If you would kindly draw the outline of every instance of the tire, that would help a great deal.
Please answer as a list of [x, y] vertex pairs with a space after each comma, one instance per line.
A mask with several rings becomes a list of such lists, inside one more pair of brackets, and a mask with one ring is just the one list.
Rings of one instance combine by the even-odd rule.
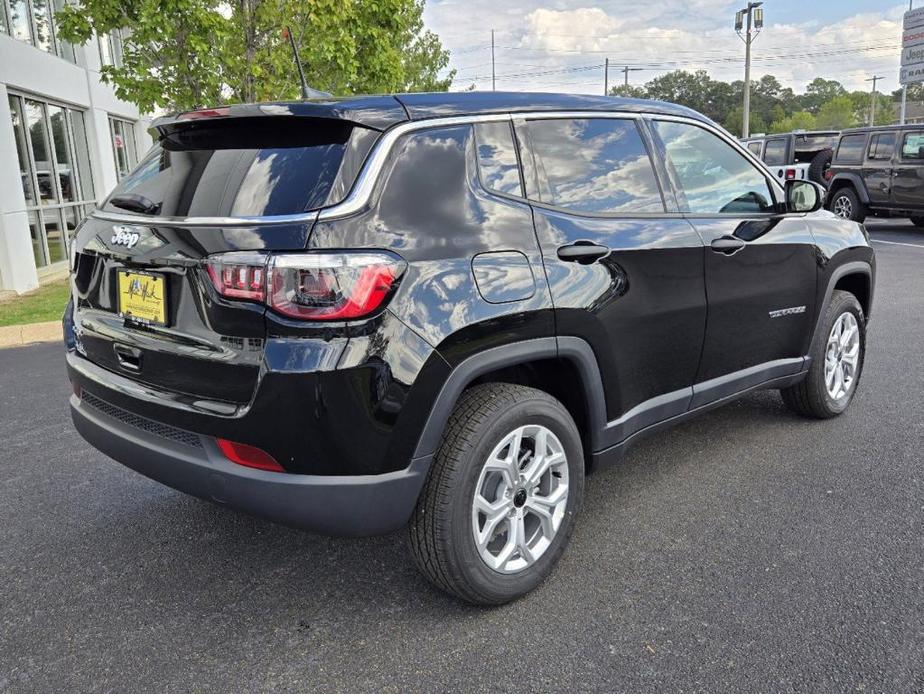
[[[797, 385], [781, 390], [782, 399], [791, 410], [806, 417], [821, 419], [831, 418], [840, 415], [847, 409], [855, 394], [862, 373], [865, 354], [866, 325], [863, 310], [856, 297], [848, 292], [837, 290], [832, 295], [825, 316], [811, 348], [812, 361], [807, 377]], [[827, 377], [842, 368], [843, 362], [839, 356], [833, 370], [829, 371], [829, 358], [833, 357], [831, 343], [836, 325], [852, 324], [856, 329], [856, 341], [849, 344], [855, 345], [856, 359], [850, 382], [842, 381], [843, 393], [837, 397], [832, 391], [831, 382]], [[842, 345], [844, 359], [848, 361], [849, 354], [854, 350], [849, 346], [845, 350]]]
[[910, 220], [913, 225], [917, 227], [924, 227], [924, 217], [911, 217]]
[[829, 210], [841, 218], [859, 222], [863, 222], [866, 217], [866, 211], [852, 187], [847, 186], [839, 189], [832, 196], [829, 203]]
[[829, 149], [825, 149], [817, 153], [811, 160], [808, 171], [808, 178], [812, 181], [816, 182], [826, 187], [830, 184], [830, 166], [833, 156], [833, 150]]
[[[515, 600], [538, 586], [551, 572], [567, 545], [582, 501], [584, 477], [583, 447], [578, 429], [564, 405], [543, 391], [514, 384], [490, 383], [472, 387], [462, 394], [449, 420], [409, 526], [409, 545], [418, 568], [435, 586], [467, 602], [483, 605], [499, 605]], [[540, 486], [527, 490], [519, 479], [512, 486], [508, 476], [515, 468], [506, 468], [499, 459], [509, 457], [516, 440], [515, 433], [523, 427], [521, 452], [537, 448], [540, 429], [546, 429], [547, 460], [555, 461], [541, 478]], [[553, 511], [545, 525], [531, 508], [561, 494], [562, 487], [567, 495]], [[482, 510], [476, 510], [476, 490], [481, 500], [505, 511], [492, 517], [501, 519], [494, 525]], [[514, 532], [525, 530], [527, 554], [514, 548]], [[475, 533], [495, 538], [480, 550]], [[536, 458], [526, 457], [520, 472], [528, 472]], [[498, 467], [488, 466], [489, 457], [497, 460]], [[530, 564], [530, 551], [538, 554]], [[554, 518], [559, 522], [553, 533]], [[498, 564], [489, 566], [488, 559]]]

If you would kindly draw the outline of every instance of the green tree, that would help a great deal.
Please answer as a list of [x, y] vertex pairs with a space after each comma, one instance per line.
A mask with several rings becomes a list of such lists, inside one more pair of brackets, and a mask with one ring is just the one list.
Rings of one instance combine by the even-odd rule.
[[[891, 96], [876, 92], [876, 104], [875, 125], [887, 125], [896, 122], [897, 115]], [[872, 99], [870, 92], [862, 91], [855, 91], [847, 94], [854, 106], [854, 113], [855, 121], [859, 124], [868, 124]]]
[[809, 111], [810, 113], [817, 114], [824, 104], [837, 97], [846, 95], [846, 90], [841, 83], [835, 80], [827, 80], [818, 76], [812, 82], [807, 85], [805, 93], [799, 99], [802, 109]]
[[439, 73], [448, 66], [449, 56], [436, 35], [423, 29], [423, 0], [137, 0], [129, 4], [117, 0], [84, 0], [79, 7], [69, 4], [56, 14], [61, 37], [76, 44], [119, 27], [130, 27], [131, 33], [124, 42], [124, 59], [122, 67], [106, 66], [101, 73], [104, 80], [114, 85], [117, 95], [147, 111], [157, 108], [184, 110], [208, 104], [293, 98], [300, 96], [298, 75], [285, 27], [289, 27], [298, 44], [307, 81], [312, 87], [338, 94], [448, 89], [455, 71], [440, 79]]
[[798, 111], [773, 122], [770, 126], [769, 132], [774, 133], [785, 133], [797, 130], [812, 130], [816, 129], [816, 119], [814, 115], [807, 111]]
[[[743, 106], [735, 106], [728, 114], [722, 123], [727, 130], [736, 136], [740, 137], [743, 132], [742, 126], [744, 121], [743, 114]], [[757, 133], [763, 133], [767, 131], [767, 127], [766, 123], [761, 117], [759, 113], [752, 111], [749, 114], [749, 132], [752, 136]]]
[[609, 95], [633, 98], [648, 98], [648, 94], [645, 88], [641, 86], [621, 84], [610, 88]]
[[820, 129], [842, 129], [856, 126], [858, 122], [855, 112], [856, 108], [854, 103], [847, 94], [843, 94], [827, 101], [820, 106], [816, 118], [816, 127]]
[[676, 70], [656, 78], [646, 83], [645, 88], [648, 98], [656, 99], [681, 104], [694, 109], [715, 120], [719, 121], [726, 116], [733, 103], [732, 88], [726, 83], [712, 79], [705, 70], [699, 70], [693, 73], [681, 70]]

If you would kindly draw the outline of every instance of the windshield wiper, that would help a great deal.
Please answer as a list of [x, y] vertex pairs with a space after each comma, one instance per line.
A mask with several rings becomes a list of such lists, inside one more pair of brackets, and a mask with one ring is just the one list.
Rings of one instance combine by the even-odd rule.
[[158, 213], [161, 207], [161, 203], [156, 203], [143, 196], [132, 194], [113, 195], [108, 201], [109, 205], [130, 211], [148, 215], [154, 215]]

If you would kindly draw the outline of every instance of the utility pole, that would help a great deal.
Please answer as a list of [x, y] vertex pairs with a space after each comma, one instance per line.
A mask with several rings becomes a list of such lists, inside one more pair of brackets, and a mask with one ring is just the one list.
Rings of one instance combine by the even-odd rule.
[[869, 125], [872, 126], [875, 124], [876, 98], [876, 85], [877, 81], [884, 78], [883, 76], [875, 76], [864, 80], [868, 82], [872, 82], [872, 86], [870, 106], [870, 110]]
[[747, 7], [737, 12], [735, 22], [735, 30], [745, 43], [746, 47], [745, 58], [745, 69], [743, 107], [743, 116], [742, 135], [746, 139], [749, 135], [750, 95], [750, 78], [751, 44], [758, 34], [763, 26], [763, 16], [762, 1], [757, 2], [748, 2]]
[[[907, 100], [908, 88], [907, 84], [902, 84], [902, 93], [900, 113], [900, 124], [905, 125]], [[909, 0], [909, 11], [913, 10], [913, 0]]]
[[604, 87], [604, 96], [608, 95], [608, 80], [609, 62], [609, 58], [606, 58], [605, 61]]
[[641, 71], [643, 68], [631, 68], [630, 66], [626, 66], [621, 70], [624, 74], [624, 86], [628, 88], [629, 82], [629, 71]]
[[491, 33], [491, 58], [492, 80], [492, 91], [496, 91], [495, 59], [495, 32], [492, 28]]

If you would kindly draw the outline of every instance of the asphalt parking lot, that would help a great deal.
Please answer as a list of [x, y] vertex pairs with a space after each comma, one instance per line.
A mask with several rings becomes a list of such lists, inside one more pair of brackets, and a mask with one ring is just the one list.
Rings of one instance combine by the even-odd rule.
[[870, 222], [880, 267], [865, 373], [849, 413], [828, 423], [802, 420], [785, 410], [776, 392], [759, 393], [639, 444], [623, 463], [593, 476], [571, 548], [550, 581], [518, 603], [488, 610], [464, 606], [431, 589], [410, 564], [403, 534], [362, 540], [329, 539], [283, 528], [184, 496], [130, 472], [96, 453], [73, 432], [66, 410], [68, 388], [59, 344], [0, 350], [0, 691], [77, 691], [296, 690], [300, 691], [591, 690], [618, 691], [923, 691], [924, 678], [924, 233], [905, 224]]

